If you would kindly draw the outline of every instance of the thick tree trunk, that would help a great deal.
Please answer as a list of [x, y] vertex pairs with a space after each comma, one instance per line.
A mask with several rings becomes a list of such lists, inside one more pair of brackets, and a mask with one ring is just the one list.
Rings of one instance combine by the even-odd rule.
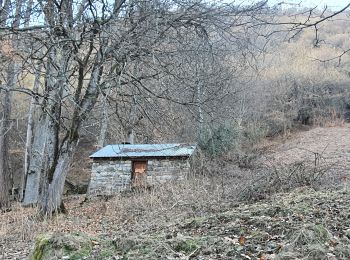
[[[72, 116], [71, 126], [67, 132], [66, 137], [62, 140], [62, 144], [58, 147], [58, 143], [59, 139], [58, 134], [61, 115], [61, 104], [62, 93], [65, 87], [64, 74], [60, 73], [53, 78], [48, 72], [46, 78], [47, 91], [50, 93], [50, 97], [42, 112], [42, 123], [37, 129], [34, 136], [32, 153], [29, 166], [26, 188], [23, 205], [38, 204], [42, 215], [49, 216], [60, 208], [63, 194], [65, 180], [68, 172], [69, 166], [79, 139], [78, 133], [82, 123], [95, 104], [99, 93], [98, 85], [102, 72], [102, 67], [100, 63], [102, 55], [100, 51], [96, 54], [96, 61], [92, 69], [90, 81], [80, 104], [75, 109]], [[68, 66], [62, 62], [62, 64], [61, 68], [65, 68]], [[64, 58], [64, 55], [59, 56]]]
[[[29, 156], [26, 177], [27, 175], [23, 202], [22, 205], [27, 206], [38, 204], [41, 192], [45, 192], [43, 187], [54, 171], [57, 158], [59, 138], [58, 136], [60, 124], [61, 112], [61, 96], [66, 85], [65, 72], [67, 68], [67, 62], [65, 52], [59, 49], [49, 51], [51, 60], [48, 60], [46, 73], [45, 90], [47, 97], [41, 105], [41, 116], [36, 128], [33, 138], [31, 152]], [[60, 57], [57, 63], [60, 66], [53, 66], [51, 61], [55, 61], [56, 56]]]
[[[31, 99], [31, 101], [28, 113], [27, 131], [26, 134], [25, 154], [24, 159], [24, 173], [22, 177], [21, 186], [20, 198], [22, 202], [24, 196], [24, 192], [26, 183], [30, 157], [32, 149], [33, 134], [34, 128], [35, 103], [37, 102], [34, 96]], [[34, 83], [33, 88], [33, 92], [36, 93], [38, 92], [40, 83], [40, 73], [42, 66], [39, 66], [38, 70], [36, 71]]]
[[76, 140], [72, 142], [67, 141], [64, 143], [58, 156], [57, 165], [56, 163], [55, 168], [52, 174], [52, 179], [50, 180], [46, 178], [40, 198], [40, 207], [41, 215], [49, 217], [52, 213], [60, 210], [61, 206], [63, 193], [64, 191], [64, 186], [66, 178], [72, 158], [78, 142]]
[[58, 134], [55, 119], [46, 114], [43, 113], [35, 129], [28, 168], [23, 202], [22, 205], [27, 206], [36, 205], [39, 201], [40, 194], [44, 191], [43, 187], [54, 170], [57, 154]]
[[29, 161], [29, 164], [27, 169], [24, 196], [22, 205], [25, 206], [35, 205], [38, 201], [39, 195], [39, 190], [40, 180], [45, 170], [45, 160], [47, 132], [47, 115], [42, 115], [39, 120], [35, 128]]
[[91, 74], [91, 78], [80, 106], [75, 109], [71, 126], [67, 136], [60, 148], [60, 150], [57, 156], [56, 165], [51, 169], [53, 174], [52, 178], [48, 178], [47, 182], [43, 189], [41, 202], [40, 206], [42, 215], [46, 216], [50, 216], [53, 212], [58, 210], [61, 206], [65, 180], [67, 175], [72, 158], [79, 140], [79, 136], [78, 133], [82, 123], [86, 118], [88, 114], [94, 106], [97, 100], [99, 93], [98, 87], [103, 69], [101, 65], [102, 51], [102, 47], [96, 55], [94, 65]]

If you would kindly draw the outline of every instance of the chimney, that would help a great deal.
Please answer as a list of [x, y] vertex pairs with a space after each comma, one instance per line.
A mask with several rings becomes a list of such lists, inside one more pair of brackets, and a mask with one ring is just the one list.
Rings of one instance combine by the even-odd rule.
[[127, 143], [132, 144], [134, 144], [134, 131], [133, 130], [129, 130], [127, 136]]

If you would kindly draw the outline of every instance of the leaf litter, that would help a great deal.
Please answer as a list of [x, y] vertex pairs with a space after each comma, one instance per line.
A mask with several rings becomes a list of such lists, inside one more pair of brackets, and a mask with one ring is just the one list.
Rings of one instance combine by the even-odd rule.
[[[14, 205], [12, 211], [0, 214], [0, 259], [26, 259], [35, 252], [33, 248], [43, 234], [53, 243], [44, 244], [43, 250], [54, 259], [240, 259], [350, 259], [350, 191], [347, 184], [335, 190], [320, 189], [317, 191], [309, 187], [297, 187], [288, 192], [272, 193], [260, 200], [252, 202], [235, 200], [237, 189], [228, 189], [233, 186], [228, 178], [225, 188], [220, 177], [217, 182], [210, 180], [210, 191], [203, 185], [189, 182], [175, 185], [156, 192], [118, 196], [109, 200], [99, 199], [85, 202], [83, 196], [70, 196], [64, 200], [69, 211], [67, 215], [57, 215], [52, 219], [43, 221], [37, 218], [35, 209], [31, 208], [22, 209], [18, 203]], [[303, 135], [302, 142], [295, 140], [288, 141], [283, 146], [292, 146], [293, 142], [309, 146], [312, 134], [317, 134], [320, 144], [312, 149], [324, 150], [324, 143], [319, 137], [326, 136], [327, 143], [332, 143], [331, 137], [342, 140], [341, 152], [338, 145], [332, 146], [335, 152], [343, 153], [347, 162], [348, 150], [344, 147], [350, 139], [346, 138], [349, 127], [339, 128], [315, 129]], [[286, 150], [285, 156], [290, 159], [301, 149], [293, 149], [293, 155], [291, 150]], [[247, 174], [237, 175], [232, 173], [242, 183]], [[281, 152], [277, 146], [276, 152], [281, 157]], [[338, 132], [341, 138], [336, 137]]]

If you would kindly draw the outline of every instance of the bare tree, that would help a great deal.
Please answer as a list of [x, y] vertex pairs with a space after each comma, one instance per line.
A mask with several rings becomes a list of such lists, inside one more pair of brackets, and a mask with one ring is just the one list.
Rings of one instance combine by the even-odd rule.
[[[1, 92], [2, 114], [2, 119], [0, 125], [0, 198], [0, 207], [8, 207], [9, 197], [9, 191], [12, 187], [12, 179], [9, 164], [9, 133], [11, 129], [12, 91], [15, 87], [17, 78], [19, 71], [16, 53], [18, 42], [17, 36], [13, 33], [8, 39], [7, 67], [4, 86]], [[0, 25], [4, 26], [7, 23], [11, 23], [12, 28], [19, 28], [20, 24], [23, 1], [20, 0], [15, 3], [10, 3], [10, 1], [5, 2], [0, 14]], [[13, 11], [10, 7], [11, 5], [15, 6]], [[11, 16], [11, 11], [15, 13]]]
[[[258, 17], [268, 11], [266, 2], [248, 5], [216, 3], [198, 0], [186, 1], [155, 0], [145, 1], [128, 1], [124, 0], [106, 1], [83, 1], [79, 3], [63, 1], [39, 1], [33, 10], [40, 19], [26, 27], [2, 25], [4, 30], [26, 40], [30, 39], [30, 49], [22, 56], [28, 67], [36, 60], [43, 68], [44, 89], [11, 89], [34, 95], [38, 104], [38, 118], [34, 128], [30, 153], [27, 158], [25, 191], [23, 205], [39, 204], [42, 214], [49, 215], [54, 211], [60, 209], [64, 184], [71, 160], [78, 144], [80, 131], [102, 93], [106, 95], [108, 89], [117, 87], [116, 80], [126, 88], [132, 88], [131, 96], [136, 104], [142, 100], [149, 103], [150, 96], [159, 100], [169, 100], [180, 105], [194, 105], [205, 101], [201, 98], [191, 98], [180, 92], [191, 88], [178, 89], [170, 84], [166, 84], [161, 80], [168, 78], [175, 82], [178, 75], [174, 71], [175, 66], [183, 66], [175, 62], [177, 55], [182, 55], [177, 43], [185, 42], [186, 35], [207, 34], [213, 41], [234, 39], [246, 36], [246, 32], [260, 23]], [[133, 69], [137, 62], [143, 65], [135, 73]], [[201, 97], [196, 84], [195, 92]], [[33, 6], [31, 1], [27, 6]]]

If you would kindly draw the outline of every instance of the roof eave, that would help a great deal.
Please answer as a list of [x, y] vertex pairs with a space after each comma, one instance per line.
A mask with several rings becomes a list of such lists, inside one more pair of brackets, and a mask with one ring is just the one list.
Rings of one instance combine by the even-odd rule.
[[127, 160], [146, 159], [172, 159], [170, 158], [177, 159], [188, 159], [193, 155], [179, 155], [175, 156], [136, 156], [120, 157], [116, 156], [112, 157], [94, 157], [90, 156], [90, 159], [97, 160]]

